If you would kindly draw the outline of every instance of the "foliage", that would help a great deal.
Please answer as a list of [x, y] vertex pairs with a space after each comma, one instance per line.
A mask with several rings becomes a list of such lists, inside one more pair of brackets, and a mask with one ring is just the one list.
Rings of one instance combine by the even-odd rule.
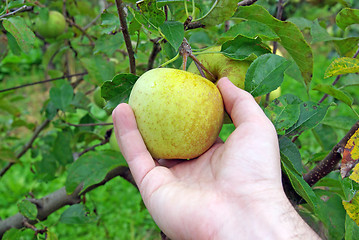
[[[260, 0], [249, 6], [237, 6], [238, 1], [187, 0], [99, 1], [48, 1], [0, 0], [0, 142], [0, 193], [3, 198], [0, 202], [0, 236], [6, 231], [4, 239], [54, 239], [108, 238], [113, 239], [157, 239], [159, 231], [142, 204], [137, 189], [131, 184], [131, 178], [121, 153], [111, 150], [109, 142], [112, 132], [110, 112], [120, 103], [127, 102], [133, 85], [139, 76], [151, 68], [166, 64], [170, 67], [180, 68], [182, 63], [179, 50], [185, 36], [195, 55], [212, 46], [221, 46], [220, 52], [234, 60], [251, 62], [245, 81], [245, 89], [255, 96], [264, 96], [280, 86], [283, 94], [271, 102], [263, 100], [261, 106], [276, 128], [280, 146], [282, 167], [287, 195], [307, 222], [323, 237], [330, 239], [358, 239], [358, 188], [358, 132], [359, 90], [357, 50], [359, 41], [359, 2], [352, 0], [333, 1], [329, 0], [284, 1]], [[66, 31], [51, 38], [42, 37], [35, 25], [39, 19], [46, 22], [48, 11], [59, 11], [66, 17]], [[63, 187], [72, 195], [63, 205], [71, 205], [42, 217], [38, 202]], [[19, 229], [2, 230], [5, 222], [18, 212], [27, 218], [26, 223], [20, 222]], [[106, 103], [102, 109], [93, 102], [94, 91], [99, 88]], [[225, 124], [219, 137], [225, 140], [234, 129], [233, 124]], [[332, 168], [319, 168], [321, 159], [332, 163]], [[345, 172], [337, 167], [342, 157]], [[272, 49], [280, 50], [284, 57], [272, 53]], [[119, 12], [126, 22], [119, 22]]]

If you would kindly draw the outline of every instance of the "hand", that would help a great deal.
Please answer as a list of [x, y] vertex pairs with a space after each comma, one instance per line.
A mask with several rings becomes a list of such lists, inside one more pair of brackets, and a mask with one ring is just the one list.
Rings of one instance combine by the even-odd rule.
[[236, 128], [224, 144], [220, 139], [206, 152], [198, 158], [187, 161], [161, 160], [155, 161], [147, 150], [136, 124], [135, 117], [129, 105], [121, 104], [114, 110], [113, 117], [116, 135], [122, 152], [129, 165], [132, 174], [138, 186], [144, 202], [154, 220], [164, 233], [172, 239], [239, 239], [305, 239], [317, 239], [316, 235], [298, 215], [285, 196], [281, 182], [280, 158], [277, 134], [272, 124], [250, 94], [236, 87], [226, 78], [222, 78], [218, 83], [226, 109], [233, 121]]

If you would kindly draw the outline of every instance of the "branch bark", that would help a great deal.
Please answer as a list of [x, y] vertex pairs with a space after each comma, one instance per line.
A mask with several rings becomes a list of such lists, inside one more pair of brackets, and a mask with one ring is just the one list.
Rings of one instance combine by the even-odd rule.
[[[120, 166], [110, 171], [106, 176], [104, 180], [87, 188], [84, 192], [80, 194], [83, 185], [79, 185], [73, 193], [68, 195], [64, 187], [42, 198], [38, 199], [33, 198], [28, 200], [32, 202], [37, 206], [38, 212], [37, 219], [41, 221], [46, 220], [49, 215], [61, 208], [67, 205], [71, 205], [79, 203], [81, 200], [81, 196], [95, 189], [99, 186], [103, 185], [117, 176], [121, 176], [122, 177], [137, 187], [133, 179], [128, 167]], [[12, 228], [16, 228], [18, 229], [24, 227], [24, 220], [29, 223], [33, 224], [37, 223], [37, 220], [31, 220], [27, 219], [19, 213], [18, 213], [8, 218], [0, 221], [0, 239], [6, 231]]]
[[125, 12], [124, 11], [123, 1], [121, 0], [116, 0], [116, 4], [117, 8], [122, 31], [124, 38], [128, 54], [129, 58], [130, 67], [130, 71], [132, 74], [136, 74], [136, 65], [135, 61], [134, 52], [131, 42], [130, 36], [127, 25]]
[[248, 6], [253, 4], [258, 0], [244, 0], [240, 2], [239, 1], [238, 6]]
[[342, 158], [341, 151], [345, 146], [347, 142], [359, 127], [359, 121], [357, 121], [345, 136], [340, 140], [338, 144], [336, 144], [330, 152], [317, 166], [304, 176], [304, 180], [311, 186], [312, 186], [332, 171], [333, 171], [339, 162]]
[[84, 73], [80, 73], [69, 75], [65, 75], [61, 77], [49, 79], [40, 81], [27, 84], [25, 84], [18, 86], [10, 88], [0, 90], [0, 93], [8, 91], [17, 89], [22, 88], [39, 84], [41, 84], [49, 82], [63, 79], [78, 76], [82, 76], [87, 74], [87, 72], [82, 72]]

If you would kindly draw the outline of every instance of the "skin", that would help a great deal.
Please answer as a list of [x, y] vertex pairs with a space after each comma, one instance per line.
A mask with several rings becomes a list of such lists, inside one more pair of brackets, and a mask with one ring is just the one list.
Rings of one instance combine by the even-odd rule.
[[227, 111], [233, 119], [236, 129], [224, 143], [219, 140], [205, 153], [196, 159], [189, 161], [175, 161], [165, 160], [155, 161], [147, 150], [137, 127], [134, 115], [128, 104], [121, 104], [114, 110], [113, 115], [115, 131], [122, 153], [127, 161], [133, 176], [138, 186], [144, 202], [152, 217], [164, 233], [171, 239], [240, 239], [296, 239], [320, 239], [299, 216], [289, 202], [284, 193], [281, 182], [280, 159], [277, 136], [274, 127], [250, 94], [234, 86], [227, 78], [222, 78], [218, 84]]

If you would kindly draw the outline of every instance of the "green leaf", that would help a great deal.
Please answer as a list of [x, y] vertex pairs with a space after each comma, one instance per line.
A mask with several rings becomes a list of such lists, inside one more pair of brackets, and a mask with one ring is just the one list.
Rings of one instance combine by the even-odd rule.
[[308, 88], [311, 81], [313, 69], [313, 56], [312, 51], [310, 47], [304, 38], [302, 33], [296, 25], [290, 22], [286, 21], [281, 21], [275, 18], [264, 8], [256, 4], [252, 4], [254, 5], [243, 7], [239, 7], [237, 12], [234, 15], [234, 17], [244, 19], [257, 21], [267, 25], [279, 36], [281, 45], [285, 48], [294, 60], [298, 66], [302, 74], [305, 83]]
[[68, 171], [68, 174], [65, 185], [67, 193], [72, 193], [80, 183], [84, 184], [82, 191], [86, 190], [86, 188], [103, 180], [108, 172], [116, 167], [127, 165], [123, 157], [120, 152], [114, 151], [97, 151], [95, 152], [89, 152], [85, 154], [78, 158], [76, 162], [71, 165]]
[[252, 39], [245, 37], [239, 35], [235, 38], [224, 43], [221, 48], [221, 53], [222, 53], [226, 56], [232, 59], [239, 60], [252, 60], [256, 58], [261, 55], [272, 52], [262, 43], [262, 42], [259, 38], [253, 39]]
[[339, 27], [344, 30], [347, 27], [350, 25], [359, 23], [359, 9], [356, 9], [344, 8], [337, 14], [336, 18], [336, 22]]
[[354, 220], [350, 218], [348, 214], [346, 214], [345, 225], [345, 240], [359, 240], [359, 225], [355, 223], [355, 221]]
[[313, 23], [311, 27], [312, 43], [322, 42], [336, 40], [340, 40], [341, 38], [331, 36], [319, 23], [317, 18]]
[[236, 10], [238, 2], [237, 0], [216, 0], [209, 11], [200, 19], [198, 21], [207, 26], [207, 27], [216, 25], [222, 23], [232, 17]]
[[332, 62], [327, 69], [325, 73], [324, 78], [328, 78], [334, 76], [340, 75], [342, 74], [355, 73], [359, 72], [359, 60], [354, 58], [346, 57], [341, 57], [343, 58], [338, 58], [332, 61]]
[[84, 205], [82, 204], [75, 204], [66, 209], [61, 215], [59, 220], [61, 223], [70, 224], [85, 224], [92, 223], [96, 222], [97, 218], [98, 217], [93, 216], [89, 216], [87, 211], [86, 210]]
[[165, 39], [173, 46], [173, 48], [177, 50], [180, 46], [184, 38], [184, 28], [183, 24], [177, 21], [167, 21], [160, 25], [159, 28], [160, 32], [164, 35]]
[[10, 49], [13, 54], [19, 56], [21, 54], [21, 50], [16, 40], [13, 36], [13, 35], [8, 32], [6, 33], [7, 39], [7, 41]]
[[343, 56], [352, 57], [356, 51], [359, 43], [359, 37], [350, 37], [340, 40], [335, 40], [333, 41], [339, 53]]
[[38, 213], [36, 205], [31, 202], [28, 200], [23, 200], [17, 204], [19, 211], [23, 216], [31, 220], [35, 220], [37, 217], [37, 213]]
[[288, 138], [284, 136], [283, 136], [279, 138], [280, 152], [282, 161], [293, 171], [300, 175], [303, 173], [303, 167], [300, 153], [296, 145]]
[[105, 109], [110, 110], [114, 109], [117, 105], [121, 103], [128, 102], [129, 97], [134, 84], [138, 78], [138, 76], [131, 74], [117, 74], [111, 81], [107, 81], [102, 85], [101, 90], [101, 96], [107, 101], [108, 101], [105, 107]]
[[72, 86], [68, 83], [66, 81], [60, 88], [56, 87], [52, 87], [50, 90], [50, 99], [54, 106], [61, 110], [65, 112], [68, 108], [72, 101], [73, 97], [73, 90]]
[[324, 93], [334, 97], [335, 98], [341, 101], [350, 107], [351, 107], [353, 102], [353, 98], [348, 94], [341, 90], [337, 89], [333, 86], [328, 84], [317, 84], [313, 89]]
[[325, 116], [329, 107], [329, 105], [318, 104], [313, 102], [308, 101], [300, 104], [300, 115], [298, 121], [291, 127], [286, 131], [286, 136], [290, 137], [295, 135], [300, 134], [304, 131], [312, 128], [316, 126]]
[[17, 43], [24, 52], [28, 52], [33, 48], [35, 41], [35, 36], [33, 32], [28, 28], [23, 18], [16, 16], [17, 17], [12, 17], [7, 19], [3, 19], [3, 27], [4, 27], [6, 31], [10, 32], [13, 37], [15, 38]]
[[164, 23], [166, 18], [165, 13], [161, 10], [157, 8], [157, 5], [156, 0], [144, 0], [137, 3], [137, 7], [139, 7], [142, 14], [154, 27], [158, 27]]
[[319, 200], [315, 193], [314, 193], [312, 189], [304, 179], [298, 174], [285, 164], [282, 161], [282, 168], [288, 177], [295, 191], [309, 204], [311, 208], [315, 210]]
[[90, 82], [98, 86], [100, 86], [106, 81], [112, 79], [115, 73], [115, 67], [114, 63], [106, 60], [101, 56], [96, 55], [95, 57], [88, 58], [84, 58], [80, 59], [80, 60], [83, 65], [87, 70], [89, 74], [89, 78]]
[[290, 66], [290, 62], [284, 58], [274, 54], [266, 54], [259, 57], [252, 62], [246, 74], [245, 81], [245, 90], [251, 93], [255, 97], [263, 95], [268, 93], [278, 88], [281, 84], [283, 80], [285, 70]]
[[59, 163], [64, 166], [65, 165], [69, 163], [73, 162], [73, 156], [71, 147], [70, 142], [71, 144], [72, 134], [69, 132], [63, 131], [58, 133], [53, 146], [53, 150], [52, 152]]
[[120, 25], [118, 16], [112, 13], [110, 13], [106, 10], [104, 10], [104, 11], [101, 15], [101, 27], [103, 28], [102, 33], [108, 33], [113, 32], [120, 28]]
[[104, 53], [108, 56], [112, 56], [114, 52], [120, 48], [124, 41], [123, 38], [124, 37], [120, 34], [111, 35], [105, 34], [106, 35], [101, 35], [96, 41], [95, 43], [94, 54], [100, 53]]
[[225, 39], [226, 40], [232, 39], [238, 36], [239, 35], [249, 38], [254, 39], [258, 37], [274, 41], [275, 40], [279, 40], [279, 38], [277, 34], [269, 27], [265, 24], [252, 20], [248, 20], [250, 21], [244, 21], [234, 25], [227, 31], [221, 36], [220, 41]]
[[272, 122], [275, 127], [278, 134], [283, 134], [285, 130], [292, 126], [298, 120], [300, 112], [300, 106], [301, 100], [297, 97], [293, 95], [288, 94], [279, 97], [269, 104], [264, 110], [264, 111], [267, 116]]

